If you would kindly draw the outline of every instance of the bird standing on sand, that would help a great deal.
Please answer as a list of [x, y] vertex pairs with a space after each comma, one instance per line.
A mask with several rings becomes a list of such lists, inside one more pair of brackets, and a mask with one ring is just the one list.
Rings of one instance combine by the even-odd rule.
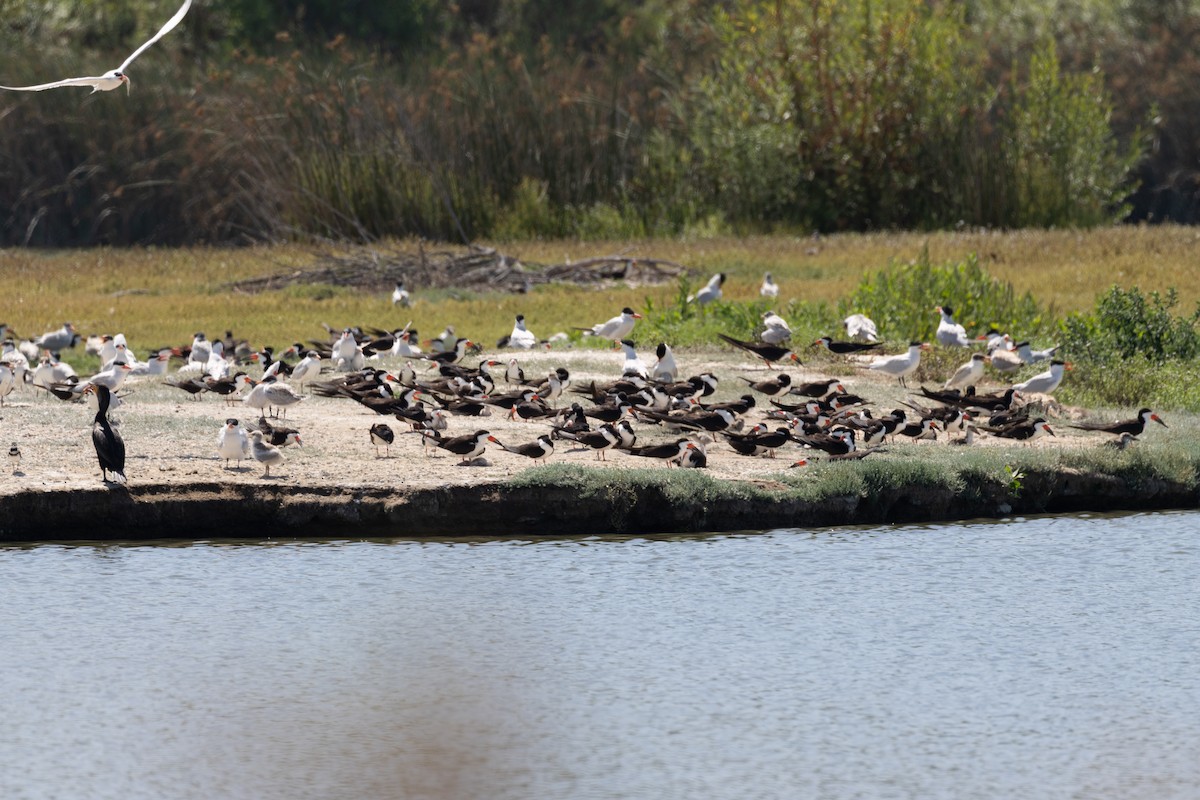
[[20, 464], [22, 459], [22, 455], [17, 443], [13, 442], [8, 451], [8, 456], [12, 469], [12, 473], [15, 474], [19, 471]]
[[284, 463], [285, 459], [279, 448], [267, 443], [263, 439], [264, 433], [259, 430], [250, 431], [251, 442], [251, 453], [255, 461], [264, 465], [265, 471], [261, 477], [270, 478], [270, 468], [274, 466], [278, 467]]
[[381, 446], [385, 448], [385, 457], [390, 454], [390, 446], [393, 444], [395, 436], [393, 429], [385, 423], [376, 423], [370, 427], [369, 432], [371, 443], [375, 447], [377, 458], [379, 455], [378, 450]]
[[245, 431], [240, 425], [236, 418], [227, 418], [218, 436], [217, 447], [218, 455], [226, 461], [225, 469], [229, 469], [229, 461], [236, 461], [239, 469], [241, 460], [246, 459], [249, 449], [249, 440]]
[[800, 360], [788, 347], [781, 345], [775, 345], [739, 340], [724, 334], [718, 333], [719, 338], [726, 342], [749, 352], [760, 358], [770, 367], [774, 361], [791, 360], [799, 364]]
[[878, 357], [868, 364], [868, 368], [897, 378], [902, 386], [906, 386], [905, 379], [919, 368], [921, 350], [929, 350], [929, 345], [916, 341], [910, 342], [907, 353], [902, 354]]
[[963, 388], [976, 385], [982, 378], [985, 364], [989, 358], [982, 353], [975, 353], [968, 362], [959, 367], [953, 375], [945, 383], [942, 389]]
[[527, 329], [525, 322], [525, 318], [523, 314], [516, 315], [514, 326], [510, 334], [507, 342], [507, 346], [527, 350], [533, 348], [538, 342], [537, 337]]
[[111, 400], [111, 393], [106, 385], [91, 385], [85, 391], [95, 392], [98, 403], [98, 409], [95, 415], [92, 428], [92, 438], [104, 482], [109, 483], [109, 473], [113, 473], [113, 481], [123, 483], [127, 480], [124, 471], [126, 449], [121, 433], [113, 429], [107, 416]]
[[124, 83], [129, 94], [131, 84], [125, 72], [132, 62], [157, 41], [176, 27], [183, 19], [190, 7], [192, 0], [186, 0], [179, 10], [148, 40], [141, 45], [118, 67], [99, 76], [70, 78], [38, 85], [20, 87], [0, 86], [0, 89], [16, 91], [40, 91], [63, 87], [92, 86], [92, 93], [100, 91], [112, 91]]

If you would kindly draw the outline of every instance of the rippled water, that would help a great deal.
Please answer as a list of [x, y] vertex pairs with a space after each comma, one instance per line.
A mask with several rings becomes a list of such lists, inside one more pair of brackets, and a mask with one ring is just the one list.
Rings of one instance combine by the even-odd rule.
[[600, 538], [548, 541], [370, 541], [0, 548], [0, 799], [187, 798], [540, 798], [1198, 798], [1200, 789], [1200, 513], [1098, 517], [1059, 517], [992, 523], [690, 537]]

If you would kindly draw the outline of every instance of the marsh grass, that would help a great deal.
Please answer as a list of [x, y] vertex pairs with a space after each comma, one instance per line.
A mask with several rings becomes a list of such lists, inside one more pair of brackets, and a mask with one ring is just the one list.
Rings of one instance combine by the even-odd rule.
[[[367, 325], [391, 330], [410, 321], [427, 337], [454, 321], [462, 332], [488, 347], [511, 330], [514, 315], [524, 313], [533, 331], [541, 337], [606, 320], [625, 306], [657, 312], [634, 331], [639, 344], [648, 347], [681, 331], [697, 346], [715, 343], [715, 330], [739, 335], [724, 325], [741, 324], [745, 333], [768, 303], [757, 295], [763, 271], [773, 272], [782, 294], [768, 306], [788, 317], [802, 350], [813, 334], [838, 333], [829, 310], [854, 291], [866, 274], [894, 263], [958, 263], [974, 252], [989, 275], [1061, 312], [1087, 310], [1110, 285], [1138, 286], [1145, 292], [1178, 287], [1180, 307], [1191, 308], [1200, 298], [1200, 267], [1193, 256], [1200, 232], [1187, 228], [1165, 226], [1041, 232], [842, 235], [816, 238], [776, 237], [636, 240], [619, 242], [535, 241], [499, 245], [527, 262], [547, 264], [611, 254], [663, 258], [687, 265], [696, 284], [719, 270], [728, 274], [723, 301], [729, 308], [694, 314], [698, 327], [685, 329], [683, 313], [668, 315], [678, 304], [679, 286], [540, 287], [521, 295], [453, 291], [426, 294], [415, 285], [413, 308], [393, 308], [388, 298], [343, 287], [317, 287], [249, 295], [232, 294], [225, 287], [231, 281], [310, 267], [317, 255], [300, 246], [169, 249], [146, 248], [43, 251], [25, 249], [0, 251], [0, 268], [7, 282], [0, 317], [22, 336], [35, 336], [71, 320], [84, 332], [124, 332], [136, 350], [188, 342], [197, 329], [216, 336], [228, 330], [255, 343], [281, 345], [325, 336], [321, 323]], [[1190, 383], [1162, 382], [1162, 393], [1194, 408]], [[821, 354], [810, 350], [801, 357], [823, 365]], [[937, 356], [929, 354], [930, 380], [945, 376], [932, 373]], [[1112, 404], [1126, 404], [1123, 394], [1111, 392]]]

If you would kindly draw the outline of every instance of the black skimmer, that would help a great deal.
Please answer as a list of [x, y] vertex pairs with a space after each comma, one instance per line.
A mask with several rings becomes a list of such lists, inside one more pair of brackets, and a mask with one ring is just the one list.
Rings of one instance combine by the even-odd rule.
[[938, 343], [944, 346], [957, 347], [968, 347], [970, 342], [964, 327], [953, 320], [953, 309], [949, 306], [943, 305], [935, 308], [936, 312], [941, 316], [935, 336]]
[[187, 392], [193, 399], [197, 400], [201, 399], [201, 394], [210, 390], [204, 378], [198, 377], [182, 377], [177, 375], [163, 381], [164, 384]]
[[632, 405], [624, 394], [619, 393], [608, 402], [590, 409], [585, 409], [583, 413], [587, 417], [605, 423], [615, 423], [631, 412]]
[[734, 434], [727, 431], [721, 432], [733, 450], [743, 455], [775, 457], [775, 451], [792, 440], [792, 433], [786, 426], [782, 426], [773, 431], [766, 430], [765, 425], [755, 425], [749, 434]]
[[535, 463], [540, 460], [544, 461], [554, 452], [554, 445], [550, 435], [542, 434], [533, 442], [527, 443], [512, 447], [499, 443], [503, 450], [531, 458]]
[[906, 353], [889, 356], [879, 356], [867, 365], [869, 369], [889, 375], [898, 379], [901, 385], [906, 387], [905, 379], [916, 371], [920, 363], [921, 351], [929, 349], [929, 345], [924, 343], [912, 341]]
[[573, 403], [570, 407], [560, 413], [562, 420], [554, 426], [554, 434], [557, 435], [559, 431], [566, 431], [572, 433], [576, 433], [590, 431], [590, 426], [584, 413], [582, 406], [578, 403]]
[[718, 332], [717, 335], [724, 341], [748, 352], [763, 360], [770, 368], [774, 362], [784, 360], [791, 360], [798, 364], [802, 363], [798, 357], [786, 346], [740, 340]]
[[781, 373], [765, 380], [757, 380], [743, 376], [739, 376], [742, 380], [746, 381], [753, 390], [769, 396], [775, 396], [788, 391], [791, 385], [791, 377], [785, 373]]
[[22, 454], [16, 442], [13, 442], [8, 451], [8, 456], [12, 470], [12, 474], [17, 474], [20, 468], [20, 464], [22, 460]]
[[837, 393], [845, 392], [844, 386], [840, 379], [827, 379], [819, 381], [809, 382], [792, 386], [788, 394], [804, 397], [823, 399]]
[[827, 335], [816, 340], [812, 345], [823, 347], [827, 350], [836, 354], [842, 355], [873, 350], [883, 345], [877, 342], [836, 341]]
[[1165, 421], [1149, 408], [1142, 408], [1137, 412], [1137, 416], [1131, 419], [1108, 423], [1083, 423], [1067, 426], [1076, 429], [1109, 433], [1117, 435], [1131, 434], [1136, 437], [1141, 435], [1149, 421], [1155, 421], [1167, 428]]
[[264, 435], [265, 441], [273, 446], [281, 448], [292, 445], [303, 446], [299, 431], [293, 428], [271, 424], [265, 417], [260, 417], [257, 423], [257, 427]]
[[112, 427], [107, 417], [111, 401], [111, 393], [108, 387], [102, 384], [94, 384], [83, 390], [95, 393], [98, 404], [98, 410], [95, 415], [92, 428], [92, 439], [102, 474], [102, 481], [109, 483], [109, 472], [117, 482], [124, 483], [126, 479], [124, 470], [126, 451], [122, 435]]
[[960, 366], [950, 378], [943, 384], [943, 390], [970, 386], [974, 386], [982, 379], [985, 365], [989, 359], [984, 353], [974, 353], [968, 362]]
[[1012, 439], [1025, 442], [1029, 442], [1043, 435], [1055, 435], [1045, 419], [1040, 417], [1035, 419], [1024, 419], [1002, 427], [979, 426], [1000, 438]]
[[773, 311], [769, 310], [762, 313], [761, 329], [757, 335], [758, 339], [769, 344], [781, 345], [791, 340], [792, 332], [787, 322]]
[[844, 319], [842, 324], [847, 336], [853, 340], [868, 342], [879, 342], [876, 323], [868, 317], [860, 313], [856, 313], [848, 316]]
[[392, 428], [385, 423], [376, 423], [371, 426], [369, 430], [370, 441], [375, 448], [377, 457], [379, 456], [378, 450], [380, 446], [385, 448], [385, 457], [390, 454], [390, 446], [394, 443], [395, 434]]
[[498, 440], [486, 430], [480, 430], [474, 433], [437, 441], [436, 446], [461, 457], [460, 465], [467, 465], [483, 454], [488, 442], [499, 444]]
[[92, 87], [92, 93], [113, 90], [124, 84], [129, 92], [131, 85], [126, 71], [133, 61], [152, 45], [176, 27], [188, 12], [192, 0], [186, 0], [179, 9], [150, 39], [143, 43], [116, 68], [98, 76], [69, 78], [49, 83], [20, 87], [0, 86], [0, 89], [15, 91], [38, 91], [66, 87]]
[[1060, 360], [1053, 360], [1048, 370], [1034, 376], [1022, 383], [1014, 384], [1013, 389], [1024, 394], [1051, 394], [1057, 389], [1063, 379], [1065, 370], [1071, 369], [1070, 365]]
[[247, 458], [249, 447], [249, 439], [247, 433], [240, 425], [236, 418], [227, 418], [218, 436], [217, 449], [219, 457], [225, 460], [225, 468], [228, 469], [230, 460], [236, 461], [239, 469], [241, 461]]
[[774, 280], [771, 272], [765, 272], [759, 291], [761, 297], [776, 298], [779, 293], [779, 286]]
[[1123, 431], [1117, 439], [1109, 440], [1103, 443], [1103, 446], [1113, 448], [1119, 451], [1124, 451], [1137, 441], [1137, 437], [1131, 433]]
[[818, 449], [832, 456], [853, 452], [857, 449], [855, 433], [849, 429], [837, 429], [827, 434], [814, 434], [794, 435], [793, 440], [812, 449]]
[[469, 339], [461, 338], [456, 339], [451, 348], [445, 351], [426, 354], [420, 357], [439, 364], [453, 364], [461, 360], [464, 356], [466, 352], [466, 348], [472, 345]]
[[636, 323], [642, 316], [626, 306], [619, 315], [589, 328], [575, 328], [582, 331], [585, 336], [591, 335], [618, 341], [629, 337]]
[[722, 298], [722, 286], [726, 279], [726, 274], [722, 272], [714, 275], [702, 289], [687, 298], [688, 303], [694, 302], [701, 306], [704, 306]]
[[611, 423], [605, 423], [594, 431], [574, 431], [557, 427], [553, 430], [562, 438], [578, 442], [595, 451], [597, 460], [606, 460], [606, 451], [620, 444], [621, 438]]
[[698, 449], [697, 444], [686, 438], [681, 438], [672, 443], [648, 446], [627, 450], [631, 455], [662, 460], [669, 467], [679, 461], [687, 451]]
[[251, 454], [254, 460], [264, 465], [265, 471], [262, 477], [270, 478], [270, 467], [283, 465], [285, 458], [279, 448], [264, 441], [264, 433], [260, 430], [254, 430], [250, 432], [251, 442]]

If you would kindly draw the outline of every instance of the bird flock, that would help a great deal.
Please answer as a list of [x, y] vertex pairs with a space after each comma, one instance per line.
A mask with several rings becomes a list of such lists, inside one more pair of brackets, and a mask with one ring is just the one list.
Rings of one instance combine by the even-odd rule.
[[[127, 381], [152, 380], [180, 391], [188, 402], [218, 395], [213, 454], [225, 470], [243, 470], [243, 461], [261, 465], [263, 479], [281, 477], [290, 447], [303, 445], [301, 431], [288, 425], [288, 410], [302, 403], [329, 403], [329, 415], [364, 409], [363, 438], [384, 459], [408, 436], [416, 436], [425, 455], [449, 454], [461, 465], [488, 465], [488, 447], [540, 465], [569, 452], [592, 453], [595, 461], [608, 462], [613, 453], [684, 468], [705, 468], [713, 457], [773, 458], [785, 451], [795, 467], [821, 460], [857, 460], [885, 450], [888, 442], [929, 440], [969, 446], [984, 437], [1026, 443], [1055, 434], [1045, 415], [1069, 365], [1055, 358], [1055, 348], [1038, 351], [995, 330], [973, 338], [954, 321], [951, 306], [939, 305], [936, 345], [913, 340], [903, 352], [887, 353], [874, 322], [860, 313], [844, 319], [845, 339], [823, 336], [809, 345], [845, 373], [894, 379], [909, 394], [887, 412], [849, 389], [843, 377], [801, 378], [802, 355], [793, 349], [789, 323], [773, 311], [765, 312], [752, 340], [719, 333], [720, 342], [746, 357], [731, 393], [711, 369], [686, 372], [668, 342], [656, 343], [653, 360], [642, 360], [633, 334], [641, 315], [628, 306], [607, 320], [541, 340], [531, 332], [524, 315], [516, 315], [512, 331], [488, 351], [448, 325], [435, 337], [423, 341], [411, 324], [389, 331], [361, 326], [325, 327], [325, 336], [275, 350], [226, 335], [215, 340], [198, 331], [189, 342], [157, 348], [140, 361], [121, 333], [82, 336], [71, 323], [28, 340], [6, 335], [0, 357], [0, 404], [24, 386], [62, 401], [94, 405], [92, 437], [103, 481], [125, 482], [125, 443], [118, 418], [111, 416], [128, 398]], [[573, 341], [608, 339], [615, 354], [611, 375], [573, 376], [567, 354]], [[934, 347], [962, 349], [967, 360], [938, 386], [908, 387], [923, 354]], [[1133, 419], [1071, 424], [1077, 430], [1110, 434], [1116, 447], [1128, 447], [1151, 422], [1167, 425], [1152, 409], [1141, 409]], [[989, 394], [979, 391], [989, 364], [1002, 377], [1012, 372], [1009, 359], [1025, 365], [1049, 361], [1047, 371]], [[94, 374], [82, 378], [60, 357], [62, 351], [83, 342], [102, 364]], [[563, 362], [540, 374], [527, 374], [516, 354], [536, 350], [562, 354]], [[21, 467], [23, 455], [15, 441], [9, 453], [14, 475]], [[488, 420], [505, 420], [503, 437], [489, 429]], [[719, 274], [705, 286], [719, 291], [727, 276]], [[245, 421], [228, 413], [233, 406], [250, 414]], [[515, 427], [510, 421], [540, 425], [541, 429]], [[768, 273], [762, 287], [779, 289]]]

